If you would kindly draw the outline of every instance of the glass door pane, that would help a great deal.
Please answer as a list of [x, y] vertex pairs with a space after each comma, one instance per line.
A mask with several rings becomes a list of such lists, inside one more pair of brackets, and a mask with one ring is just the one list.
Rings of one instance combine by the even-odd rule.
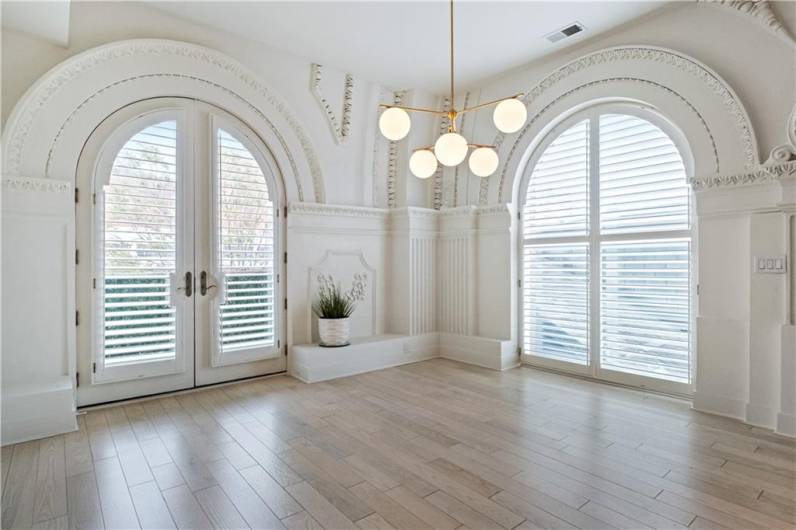
[[276, 332], [276, 319], [275, 213], [266, 178], [260, 164], [247, 147], [230, 132], [220, 128], [215, 130], [216, 160], [216, 181], [217, 240], [215, 275], [222, 288], [215, 314], [215, 364], [239, 362], [277, 355]]
[[176, 356], [176, 310], [171, 302], [170, 287], [171, 276], [176, 274], [176, 121], [165, 121], [148, 127], [131, 138], [120, 151], [113, 164], [109, 183], [103, 187], [102, 199], [103, 205], [104, 334], [103, 340], [105, 365], [171, 358]]

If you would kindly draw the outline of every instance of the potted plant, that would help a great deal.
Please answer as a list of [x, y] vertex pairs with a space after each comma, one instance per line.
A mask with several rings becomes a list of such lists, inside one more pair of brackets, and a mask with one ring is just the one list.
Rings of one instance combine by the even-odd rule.
[[350, 325], [349, 318], [355, 308], [352, 295], [342, 293], [340, 287], [333, 282], [331, 275], [319, 279], [319, 287], [318, 298], [313, 305], [313, 311], [318, 318], [318, 328], [320, 339], [320, 345], [326, 347], [336, 347], [350, 345]]

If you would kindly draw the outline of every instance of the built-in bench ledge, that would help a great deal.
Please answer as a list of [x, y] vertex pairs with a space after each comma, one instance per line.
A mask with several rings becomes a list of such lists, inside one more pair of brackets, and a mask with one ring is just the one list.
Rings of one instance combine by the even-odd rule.
[[307, 383], [329, 380], [434, 358], [441, 357], [498, 370], [507, 369], [518, 365], [518, 358], [511, 341], [441, 333], [430, 333], [416, 336], [389, 334], [352, 339], [349, 346], [333, 348], [322, 347], [316, 344], [293, 345], [289, 358], [291, 375]]
[[310, 383], [348, 376], [438, 357], [439, 343], [438, 333], [412, 336], [389, 334], [351, 339], [351, 345], [343, 347], [322, 347], [317, 344], [294, 345], [289, 356], [291, 375], [305, 382]]

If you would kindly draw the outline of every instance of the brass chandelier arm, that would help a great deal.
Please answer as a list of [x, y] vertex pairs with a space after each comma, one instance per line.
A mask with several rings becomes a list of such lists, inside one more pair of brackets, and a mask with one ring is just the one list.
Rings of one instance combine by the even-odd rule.
[[470, 107], [465, 108], [458, 112], [461, 114], [472, 111], [479, 110], [485, 107], [495, 105], [505, 100], [510, 99], [517, 99], [521, 98], [526, 94], [522, 93], [519, 93], [512, 96], [497, 99], [483, 103]]
[[[482, 148], [489, 148], [496, 149], [496, 145], [481, 144], [467, 143], [468, 148], [475, 148], [473, 149]], [[430, 146], [425, 146], [412, 149], [412, 153], [419, 151], [425, 150], [434, 151], [434, 145], [428, 145]]]
[[384, 104], [380, 104], [379, 106], [386, 109], [393, 108], [398, 108], [410, 112], [415, 112], [428, 113], [438, 115], [442, 115], [447, 116], [449, 112], [445, 111], [441, 111], [430, 109], [410, 107], [398, 105]]

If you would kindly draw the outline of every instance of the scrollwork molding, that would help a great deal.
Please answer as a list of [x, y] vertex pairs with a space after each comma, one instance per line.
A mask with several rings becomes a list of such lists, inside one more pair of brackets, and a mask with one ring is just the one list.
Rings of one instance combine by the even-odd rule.
[[[197, 45], [176, 41], [156, 39], [134, 39], [112, 43], [87, 50], [63, 62], [31, 87], [15, 109], [7, 124], [3, 159], [7, 170], [17, 174], [21, 169], [23, 149], [34, 126], [41, 118], [41, 114], [56, 95], [70, 83], [89, 74], [93, 70], [111, 62], [133, 57], [146, 56], [161, 57], [170, 56], [194, 60], [217, 69], [233, 78], [262, 97], [273, 107], [295, 135], [306, 158], [314, 184], [316, 201], [323, 202], [325, 198], [322, 171], [310, 138], [284, 102], [253, 73], [236, 60], [220, 52]], [[90, 99], [96, 96], [99, 92], [84, 100], [70, 115], [60, 129], [50, 150], [51, 155], [65, 127]], [[221, 86], [211, 80], [202, 80], [217, 87], [233, 93], [230, 89]], [[269, 126], [279, 137], [278, 128], [269, 121]], [[133, 78], [118, 80], [118, 83], [130, 82]], [[113, 87], [115, 82], [100, 91]], [[150, 75], [182, 75], [178, 74], [154, 74]]]
[[718, 175], [702, 177], [698, 177], [689, 179], [689, 183], [695, 191], [700, 191], [728, 187], [744, 186], [761, 184], [778, 180], [790, 177], [796, 177], [796, 161], [766, 166], [762, 166], [752, 171], [738, 174], [728, 175]]
[[777, 35], [784, 38], [792, 43], [796, 42], [793, 36], [781, 22], [772, 9], [768, 0], [696, 0], [701, 3], [730, 9], [747, 16], [755, 20]]
[[72, 184], [68, 181], [47, 178], [47, 179], [23, 177], [19, 176], [3, 176], [2, 181], [2, 188], [7, 190], [27, 192], [52, 193], [69, 193], [72, 189]]
[[338, 144], [344, 143], [348, 138], [350, 133], [351, 117], [353, 105], [353, 98], [354, 78], [352, 74], [345, 74], [342, 114], [340, 120], [328, 101], [324, 96], [321, 87], [321, 83], [323, 75], [323, 66], [314, 62], [311, 66], [311, 89], [315, 98], [322, 108], [325, 114], [334, 138]]

